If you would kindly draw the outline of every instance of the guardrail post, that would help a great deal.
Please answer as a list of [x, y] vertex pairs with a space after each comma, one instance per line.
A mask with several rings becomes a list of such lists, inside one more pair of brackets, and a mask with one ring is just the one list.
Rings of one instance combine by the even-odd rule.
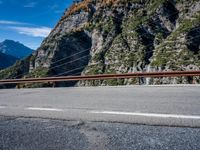
[[18, 89], [22, 88], [20, 86], [20, 84], [19, 82], [16, 86], [17, 90]]
[[139, 85], [144, 85], [145, 83], [145, 78], [143, 77], [139, 77]]
[[188, 76], [187, 79], [189, 84], [194, 84], [194, 80], [193, 76]]
[[56, 83], [55, 82], [51, 83], [54, 85], [51, 87], [55, 88], [56, 87]]

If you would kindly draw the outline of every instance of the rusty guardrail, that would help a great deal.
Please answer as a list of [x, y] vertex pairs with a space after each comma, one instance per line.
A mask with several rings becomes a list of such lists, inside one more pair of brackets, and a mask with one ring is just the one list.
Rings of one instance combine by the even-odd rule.
[[153, 78], [158, 77], [156, 78], [163, 77], [187, 77], [192, 76], [190, 77], [196, 76], [200, 76], [200, 70], [198, 71], [182, 71], [164, 72], [151, 72], [135, 73], [117, 74], [106, 74], [94, 75], [76, 76], [67, 76], [55, 77], [37, 78], [18, 79], [12, 79], [0, 80], [0, 84], [12, 84], [31, 83], [42, 83], [55, 82], [70, 81], [74, 81], [93, 80], [98, 80], [111, 79], [115, 79], [132, 78], [149, 77]]

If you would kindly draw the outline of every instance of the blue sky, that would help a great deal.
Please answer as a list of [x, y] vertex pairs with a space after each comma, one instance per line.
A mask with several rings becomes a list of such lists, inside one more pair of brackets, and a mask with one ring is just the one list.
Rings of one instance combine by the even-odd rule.
[[65, 9], [71, 5], [72, 1], [73, 0], [0, 0], [0, 41], [7, 39], [18, 41], [31, 48], [35, 49], [40, 46], [41, 43], [44, 38], [48, 35], [51, 30], [56, 24], [64, 12]]

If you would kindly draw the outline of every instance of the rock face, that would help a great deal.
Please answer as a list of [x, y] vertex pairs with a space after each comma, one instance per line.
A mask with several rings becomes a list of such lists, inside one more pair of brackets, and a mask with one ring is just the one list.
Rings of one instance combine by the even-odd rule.
[[[53, 76], [62, 75], [88, 75], [110, 73], [123, 73], [138, 72], [188, 70], [199, 70], [200, 62], [200, 0], [110, 0], [85, 0], [70, 7], [64, 14], [56, 26], [47, 38], [43, 42], [38, 50], [30, 57], [8, 69], [0, 73], [1, 78], [20, 77], [26, 76], [27, 77]], [[145, 79], [124, 79], [96, 81], [87, 81], [75, 83], [62, 83], [62, 85], [92, 86], [101, 85], [118, 85], [141, 84], [158, 84], [181, 83], [199, 83], [199, 78], [182, 78]], [[14, 70], [14, 75], [5, 73]]]

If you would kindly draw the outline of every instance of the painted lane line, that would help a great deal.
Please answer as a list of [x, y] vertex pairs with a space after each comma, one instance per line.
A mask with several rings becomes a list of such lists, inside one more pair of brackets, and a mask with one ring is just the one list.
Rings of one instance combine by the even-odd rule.
[[0, 110], [1, 109], [7, 108], [4, 106], [0, 106]]
[[29, 110], [38, 111], [55, 111], [60, 112], [65, 111], [63, 109], [51, 108], [46, 108], [32, 107], [27, 107], [29, 108], [25, 108], [25, 110]]
[[125, 115], [134, 116], [149, 117], [165, 118], [169, 118], [182, 119], [200, 119], [200, 116], [186, 115], [170, 114], [164, 114], [148, 113], [140, 113], [126, 112], [110, 111], [90, 111], [89, 113], [97, 114], [101, 114], [116, 115]]

